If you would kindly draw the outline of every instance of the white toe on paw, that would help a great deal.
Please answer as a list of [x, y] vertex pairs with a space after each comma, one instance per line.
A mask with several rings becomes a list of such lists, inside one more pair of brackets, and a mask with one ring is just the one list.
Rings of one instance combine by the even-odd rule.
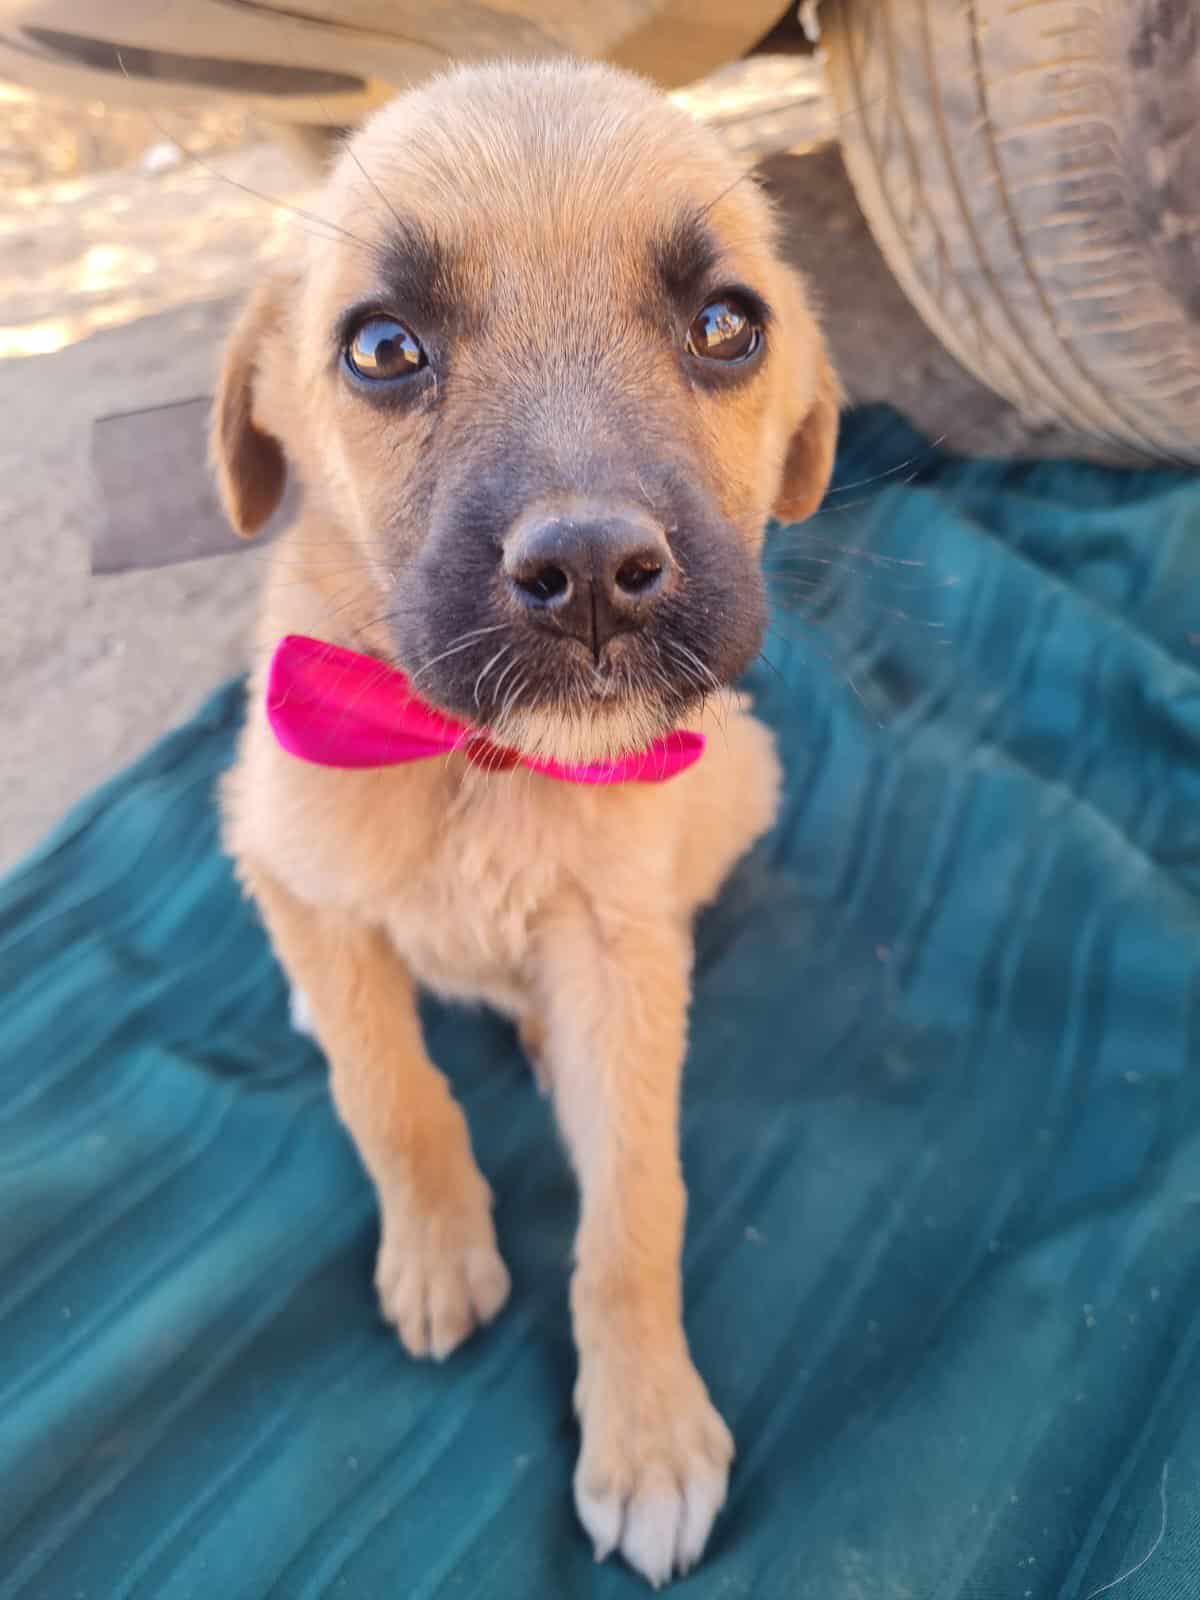
[[693, 1567], [700, 1557], [725, 1496], [733, 1447], [729, 1432], [711, 1404], [701, 1381], [685, 1357], [674, 1375], [643, 1373], [643, 1380], [589, 1382], [581, 1386], [583, 1445], [575, 1478], [575, 1496], [578, 1513], [600, 1561], [619, 1548], [626, 1560], [656, 1588]]
[[626, 1559], [656, 1587], [667, 1581], [676, 1569], [676, 1555], [686, 1504], [671, 1472], [664, 1467], [651, 1467], [646, 1472], [626, 1507], [621, 1547]]
[[414, 1356], [444, 1360], [478, 1327], [492, 1321], [509, 1297], [510, 1277], [497, 1249], [489, 1214], [465, 1226], [460, 1220], [448, 1228], [432, 1222], [386, 1226], [376, 1269], [376, 1285], [383, 1315], [394, 1324], [404, 1346]]
[[291, 986], [289, 996], [289, 1020], [294, 1031], [309, 1038], [315, 1038], [315, 1027], [310, 1003], [304, 991], [296, 985]]
[[700, 1559], [714, 1521], [724, 1502], [727, 1490], [728, 1464], [707, 1472], [701, 1470], [692, 1475], [685, 1486], [683, 1516], [678, 1528], [676, 1551], [676, 1565], [681, 1574], [687, 1573]]
[[621, 1535], [623, 1519], [623, 1497], [610, 1491], [593, 1492], [581, 1480], [581, 1475], [577, 1474], [575, 1489], [577, 1510], [584, 1527], [592, 1542], [596, 1561], [604, 1561], [617, 1546]]

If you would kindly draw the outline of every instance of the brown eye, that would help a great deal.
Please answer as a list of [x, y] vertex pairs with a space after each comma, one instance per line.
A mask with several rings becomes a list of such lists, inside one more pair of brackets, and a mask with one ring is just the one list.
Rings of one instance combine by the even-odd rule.
[[746, 360], [758, 350], [762, 336], [761, 328], [744, 305], [734, 298], [718, 298], [705, 305], [688, 329], [686, 347], [689, 353], [704, 360], [736, 363]]
[[345, 348], [345, 359], [350, 369], [357, 377], [372, 381], [391, 381], [413, 374], [426, 365], [426, 355], [419, 341], [405, 325], [394, 318], [378, 315], [369, 318], [360, 324]]

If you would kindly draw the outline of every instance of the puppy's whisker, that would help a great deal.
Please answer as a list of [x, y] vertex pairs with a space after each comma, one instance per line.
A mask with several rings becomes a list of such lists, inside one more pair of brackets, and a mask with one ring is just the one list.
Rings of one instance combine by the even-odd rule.
[[782, 682], [786, 681], [783, 674], [780, 670], [770, 659], [766, 654], [764, 650], [760, 650], [757, 659], [761, 660], [776, 676]]
[[[335, 617], [340, 616], [352, 608], [358, 605], [365, 599], [374, 598], [365, 587], [361, 585], [352, 590], [341, 590], [341, 594], [349, 594], [349, 598], [343, 599], [335, 597], [336, 602], [329, 607], [329, 614]], [[362, 630], [375, 626], [378, 622], [387, 620], [387, 614], [381, 618], [370, 619], [359, 625]]]
[[527, 685], [528, 679], [528, 673], [523, 673], [516, 679], [508, 692], [502, 705], [498, 720], [502, 725], [507, 721], [512, 709]]
[[499, 698], [504, 681], [519, 664], [519, 659], [515, 654], [500, 673], [491, 689], [491, 698], [494, 705]]
[[[848, 501], [831, 504], [827, 500], [820, 509], [809, 521], [816, 522], [820, 517], [846, 513], [853, 509], [873, 503], [879, 491], [875, 494], [862, 496]], [[897, 483], [888, 487], [902, 487], [912, 483], [919, 474], [915, 471], [900, 479]]]
[[930, 442], [925, 448], [906, 459], [878, 473], [844, 484], [837, 485], [829, 490], [827, 498], [878, 483], [897, 475], [912, 466], [918, 466], [930, 458], [949, 436], [949, 430], [945, 430]]
[[[395, 615], [394, 611], [389, 610], [377, 615], [365, 618], [355, 625], [354, 631], [360, 636], [367, 634], [375, 629], [389, 624], [394, 621]], [[354, 603], [352, 601], [339, 609], [343, 610], [348, 609], [348, 605]]]
[[742, 182], [755, 177], [758, 162], [745, 169], [725, 187], [710, 201], [699, 208], [698, 216], [702, 219], [706, 216]]
[[[654, 499], [646, 485], [640, 471], [635, 468], [634, 474], [640, 493], [651, 511], [655, 511], [656, 507]], [[667, 529], [663, 531], [669, 534], [674, 529]]]
[[[838, 677], [845, 682], [874, 726], [883, 729], [884, 723], [873, 711], [858, 682], [844, 661], [823, 643], [814, 630], [807, 630], [804, 636], [805, 645], [816, 649], [821, 656], [830, 663]], [[782, 675], [765, 654], [760, 651], [760, 657], [782, 680]]]
[[[789, 608], [786, 614], [776, 614], [771, 622], [771, 631], [785, 638], [799, 638], [806, 641], [813, 637], [813, 626], [819, 622], [829, 636], [833, 631], [829, 618], [816, 603], [803, 603]], [[946, 621], [938, 616], [920, 616], [899, 606], [883, 605], [868, 602], [845, 616], [853, 616], [853, 626], [860, 627], [883, 618], [938, 635], [946, 626]]]
[[399, 227], [403, 226], [399, 213], [375, 178], [368, 172], [357, 153], [353, 140], [345, 143], [343, 147], [364, 179], [376, 194]]
[[[806, 532], [802, 537], [802, 542], [820, 550], [833, 551], [841, 558], [851, 557], [876, 567], [909, 569], [925, 567], [928, 563], [918, 558], [905, 558], [887, 555], [858, 546], [844, 544], [836, 540], [822, 539]], [[846, 560], [808, 554], [798, 547], [784, 553], [784, 559], [799, 560], [806, 563], [844, 566], [848, 564]]]
[[728, 738], [728, 718], [731, 695], [727, 686], [723, 684], [712, 670], [694, 652], [677, 640], [671, 639], [669, 643], [685, 669], [690, 669], [691, 679], [699, 688], [702, 708], [711, 699], [715, 701], [717, 719], [724, 737]]
[[[143, 113], [160, 134], [163, 140], [179, 151], [186, 159], [221, 181], [275, 209], [281, 210], [305, 221], [314, 223], [327, 231], [321, 236], [329, 241], [338, 236], [353, 243], [370, 255], [372, 249], [368, 242], [331, 220], [277, 198], [265, 194], [233, 178], [206, 160], [176, 137], [150, 111], [143, 107]], [[127, 69], [121, 49], [116, 47], [114, 53], [119, 70], [127, 81], [133, 82]]]
[[[685, 661], [679, 660], [676, 664], [686, 683], [696, 691], [702, 708], [708, 697], [708, 690], [702, 679], [697, 676], [694, 669]], [[661, 685], [668, 696], [673, 693], [675, 686], [668, 677], [661, 663], [654, 671], [655, 680]]]
[[669, 641], [676, 653], [692, 666], [702, 682], [707, 682], [711, 687], [712, 693], [721, 694], [725, 687], [712, 670], [689, 648], [676, 638]]
[[482, 686], [488, 674], [513, 648], [513, 644], [509, 642], [502, 646], [488, 661], [480, 671], [475, 681], [473, 691], [473, 698], [476, 709], [482, 711], [481, 698], [481, 692]]
[[411, 682], [415, 686], [424, 675], [440, 662], [471, 647], [478, 639], [501, 630], [504, 624], [497, 624], [473, 630], [466, 634], [461, 635], [448, 647], [424, 663], [412, 677]]

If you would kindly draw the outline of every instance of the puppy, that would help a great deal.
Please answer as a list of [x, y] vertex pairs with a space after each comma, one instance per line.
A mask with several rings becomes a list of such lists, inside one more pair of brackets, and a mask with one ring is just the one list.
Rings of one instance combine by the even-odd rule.
[[[576, 1508], [600, 1558], [617, 1549], [656, 1586], [697, 1561], [725, 1495], [733, 1442], [690, 1358], [682, 1321], [680, 1257], [686, 1211], [677, 1133], [695, 914], [774, 817], [779, 776], [770, 736], [737, 702], [711, 707], [759, 652], [765, 609], [758, 557], [768, 515], [797, 521], [818, 506], [832, 465], [839, 393], [801, 283], [778, 257], [768, 202], [708, 133], [638, 80], [601, 67], [557, 64], [463, 69], [393, 101], [342, 154], [294, 259], [253, 294], [227, 348], [214, 415], [213, 455], [232, 524], [250, 535], [273, 513], [290, 468], [303, 483], [303, 512], [272, 555], [243, 744], [225, 794], [226, 841], [329, 1060], [333, 1097], [377, 1191], [382, 1229], [375, 1284], [384, 1310], [411, 1355], [442, 1358], [502, 1308], [510, 1287], [464, 1117], [422, 1045], [414, 992], [488, 1003], [512, 1019], [547, 1084], [582, 1192], [570, 1305], [578, 1351]], [[266, 657], [290, 633], [308, 634], [400, 668], [426, 701], [525, 761], [609, 761], [679, 727], [714, 733], [698, 763], [668, 781], [588, 786], [453, 755], [354, 772], [298, 761], [277, 743], [266, 715]]]

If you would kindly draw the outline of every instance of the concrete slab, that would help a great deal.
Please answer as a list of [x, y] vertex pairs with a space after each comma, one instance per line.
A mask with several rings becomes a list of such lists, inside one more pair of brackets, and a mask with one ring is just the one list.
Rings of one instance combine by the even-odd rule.
[[[228, 316], [228, 304], [192, 306], [108, 332], [54, 355], [0, 363], [0, 517], [4, 546], [0, 604], [0, 724], [5, 730], [5, 756], [0, 772], [0, 868], [8, 866], [39, 838], [67, 806], [185, 715], [242, 660], [261, 560], [250, 552], [118, 577], [95, 578], [90, 574], [89, 543], [98, 513], [87, 464], [89, 427], [95, 413], [177, 397], [180, 392], [210, 393], [213, 365]], [[167, 465], [148, 452], [144, 468], [149, 486]]]

